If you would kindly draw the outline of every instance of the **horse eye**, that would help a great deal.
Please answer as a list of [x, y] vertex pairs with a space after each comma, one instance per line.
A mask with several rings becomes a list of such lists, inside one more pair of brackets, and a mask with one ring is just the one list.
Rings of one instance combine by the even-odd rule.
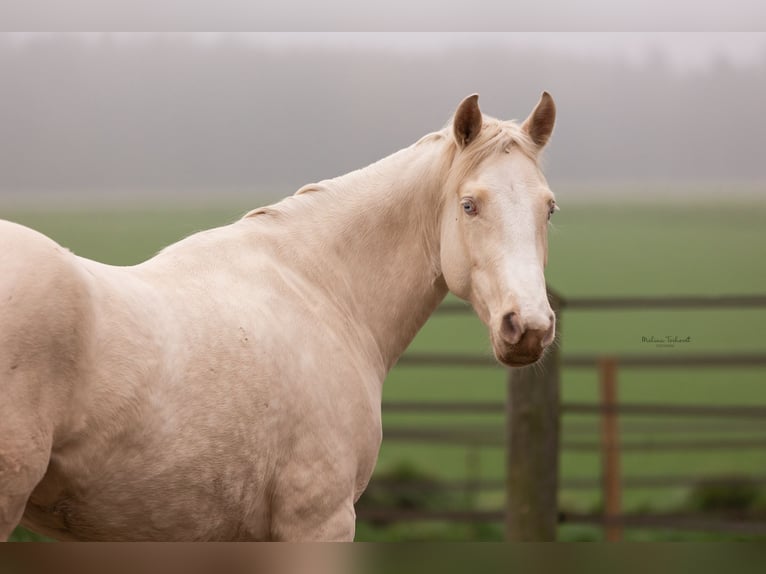
[[461, 202], [461, 205], [464, 212], [469, 215], [476, 215], [477, 211], [476, 206], [473, 200], [468, 198], [464, 198]]
[[550, 220], [553, 214], [558, 210], [558, 206], [555, 202], [551, 202], [548, 214], [548, 220]]

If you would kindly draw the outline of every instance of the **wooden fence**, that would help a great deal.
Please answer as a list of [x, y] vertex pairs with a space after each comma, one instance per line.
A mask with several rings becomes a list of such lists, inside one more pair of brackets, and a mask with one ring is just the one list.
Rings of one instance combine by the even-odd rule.
[[[724, 428], [742, 428], [743, 423], [766, 421], [766, 406], [740, 405], [717, 406], [622, 403], [617, 395], [619, 372], [624, 369], [689, 369], [711, 367], [766, 367], [766, 353], [601, 356], [595, 355], [559, 355], [558, 346], [543, 358], [542, 368], [510, 369], [506, 405], [490, 402], [447, 403], [425, 402], [385, 402], [383, 408], [386, 413], [505, 414], [506, 429], [476, 428], [384, 427], [384, 441], [394, 440], [502, 447], [506, 448], [506, 478], [502, 481], [460, 481], [445, 483], [442, 488], [457, 490], [506, 490], [506, 508], [492, 511], [452, 510], [422, 512], [387, 509], [364, 509], [359, 512], [360, 519], [381, 520], [443, 520], [469, 522], [504, 521], [508, 540], [555, 540], [559, 523], [595, 524], [604, 527], [606, 540], [620, 540], [624, 528], [670, 528], [766, 535], [766, 522], [749, 520], [747, 516], [711, 517], [677, 514], [623, 514], [621, 505], [622, 489], [696, 485], [700, 476], [623, 477], [620, 470], [620, 453], [635, 451], [687, 451], [695, 449], [765, 449], [766, 438], [746, 438], [686, 439], [620, 442], [619, 426], [640, 428], [641, 421], [631, 421], [631, 417], [651, 416], [669, 419], [674, 424], [666, 427], [692, 432], [710, 429], [710, 421], [736, 419], [737, 423]], [[550, 301], [558, 317], [558, 331], [561, 338], [564, 310], [689, 309], [766, 308], [766, 296], [565, 298], [549, 290]], [[596, 368], [599, 374], [600, 399], [599, 403], [560, 403], [561, 370], [565, 369]], [[602, 464], [601, 478], [569, 480], [560, 485], [558, 463], [561, 450], [600, 452]], [[557, 502], [560, 487], [601, 489], [604, 511], [597, 514], [560, 513]], [[441, 366], [498, 367], [493, 358], [471, 355], [409, 354], [404, 355], [398, 364], [416, 367]], [[560, 439], [561, 416], [565, 414], [593, 415], [600, 418], [599, 440]], [[437, 313], [472, 313], [465, 304], [444, 304]], [[416, 483], [397, 484], [395, 488], [414, 489], [429, 486]], [[766, 476], [749, 477], [751, 484], [766, 484]]]

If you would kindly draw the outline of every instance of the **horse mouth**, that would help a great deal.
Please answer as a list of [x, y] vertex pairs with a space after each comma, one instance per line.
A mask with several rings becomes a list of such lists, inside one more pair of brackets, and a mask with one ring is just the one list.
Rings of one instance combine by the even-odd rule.
[[510, 367], [522, 367], [530, 365], [540, 360], [544, 353], [542, 347], [539, 352], [524, 352], [511, 346], [501, 348], [493, 347], [495, 358], [504, 365]]
[[522, 367], [530, 365], [535, 363], [541, 358], [542, 354], [535, 357], [514, 357], [513, 359], [509, 359], [501, 358], [497, 357], [500, 362], [505, 365], [509, 367]]

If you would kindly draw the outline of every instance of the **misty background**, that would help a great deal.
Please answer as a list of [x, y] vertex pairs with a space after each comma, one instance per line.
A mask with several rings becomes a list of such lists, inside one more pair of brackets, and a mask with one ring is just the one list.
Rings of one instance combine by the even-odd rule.
[[38, 194], [151, 197], [247, 195], [272, 198], [287, 195], [305, 183], [333, 177], [368, 164], [442, 127], [464, 96], [479, 91], [482, 111], [500, 118], [524, 120], [543, 90], [550, 90], [558, 104], [558, 121], [546, 158], [546, 173], [552, 186], [586, 194], [588, 189], [613, 188], [620, 194], [658, 186], [671, 192], [696, 186], [731, 184], [766, 196], [766, 113], [766, 34], [603, 34], [599, 33], [417, 34], [393, 33], [371, 34], [0, 34], [0, 196], [9, 201]]

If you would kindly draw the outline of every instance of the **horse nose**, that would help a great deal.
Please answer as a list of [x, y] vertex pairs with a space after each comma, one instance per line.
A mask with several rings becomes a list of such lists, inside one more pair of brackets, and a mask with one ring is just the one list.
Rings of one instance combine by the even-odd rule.
[[505, 342], [511, 345], [519, 345], [530, 350], [540, 349], [549, 345], [553, 340], [555, 333], [555, 315], [550, 311], [545, 320], [536, 322], [535, 328], [529, 328], [521, 318], [518, 313], [511, 311], [503, 316], [501, 324], [500, 335]]
[[500, 334], [504, 341], [512, 345], [516, 345], [524, 334], [524, 329], [518, 314], [514, 312], [509, 312], [504, 315], [502, 319]]

